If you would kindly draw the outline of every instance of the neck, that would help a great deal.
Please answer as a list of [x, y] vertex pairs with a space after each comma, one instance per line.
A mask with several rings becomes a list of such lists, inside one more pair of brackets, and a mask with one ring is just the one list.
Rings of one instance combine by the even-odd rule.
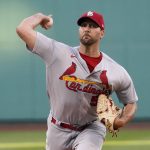
[[86, 46], [81, 43], [80, 42], [79, 52], [85, 55], [92, 57], [99, 57], [100, 56], [100, 52], [99, 47], [98, 45], [94, 45]]

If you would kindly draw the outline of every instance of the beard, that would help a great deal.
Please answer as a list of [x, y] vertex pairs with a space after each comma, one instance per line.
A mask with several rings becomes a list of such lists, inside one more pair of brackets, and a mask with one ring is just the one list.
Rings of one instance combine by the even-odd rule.
[[96, 43], [96, 40], [91, 37], [90, 35], [86, 34], [84, 34], [81, 38], [80, 36], [80, 41], [83, 45], [88, 46], [92, 45], [92, 44]]

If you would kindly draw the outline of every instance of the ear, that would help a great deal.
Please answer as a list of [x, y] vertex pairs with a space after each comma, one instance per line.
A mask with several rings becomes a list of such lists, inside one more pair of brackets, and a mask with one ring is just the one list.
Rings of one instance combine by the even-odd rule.
[[101, 30], [100, 33], [100, 39], [102, 39], [103, 38], [105, 33], [104, 30]]

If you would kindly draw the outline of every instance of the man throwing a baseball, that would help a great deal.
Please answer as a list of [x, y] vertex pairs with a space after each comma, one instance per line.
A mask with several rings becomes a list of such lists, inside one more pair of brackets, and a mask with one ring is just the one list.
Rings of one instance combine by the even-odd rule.
[[[101, 39], [104, 37], [104, 30], [105, 28], [103, 16], [95, 11], [90, 11], [83, 14], [77, 21], [79, 28], [79, 34], [80, 44], [76, 47], [72, 47], [68, 45], [47, 37], [40, 33], [35, 31], [35, 28], [39, 25], [48, 30], [53, 24], [52, 18], [41, 13], [36, 14], [25, 19], [18, 26], [16, 30], [21, 39], [26, 43], [28, 50], [38, 55], [44, 60], [46, 67], [46, 84], [51, 108], [49, 116], [47, 121], [48, 127], [46, 141], [46, 150], [101, 150], [106, 134], [106, 128], [111, 126], [114, 131], [125, 125], [133, 118], [137, 107], [136, 101], [138, 100], [134, 86], [131, 78], [125, 69], [103, 52], [101, 51], [100, 46]], [[114, 118], [112, 123], [107, 119], [98, 118], [98, 113], [102, 113], [101, 110], [104, 102], [99, 103], [101, 109], [97, 109], [98, 100], [101, 95], [105, 95], [108, 99], [113, 92], [116, 92], [118, 98], [123, 105], [123, 108], [119, 114]], [[111, 109], [112, 101], [108, 105], [107, 101], [105, 106]], [[106, 108], [105, 113], [109, 111]]]

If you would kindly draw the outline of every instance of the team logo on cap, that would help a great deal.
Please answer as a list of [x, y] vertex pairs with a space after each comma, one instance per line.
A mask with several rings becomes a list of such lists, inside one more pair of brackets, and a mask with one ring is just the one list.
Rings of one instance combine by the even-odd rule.
[[88, 11], [90, 12], [87, 12], [87, 16], [93, 16], [93, 12], [92, 11]]

